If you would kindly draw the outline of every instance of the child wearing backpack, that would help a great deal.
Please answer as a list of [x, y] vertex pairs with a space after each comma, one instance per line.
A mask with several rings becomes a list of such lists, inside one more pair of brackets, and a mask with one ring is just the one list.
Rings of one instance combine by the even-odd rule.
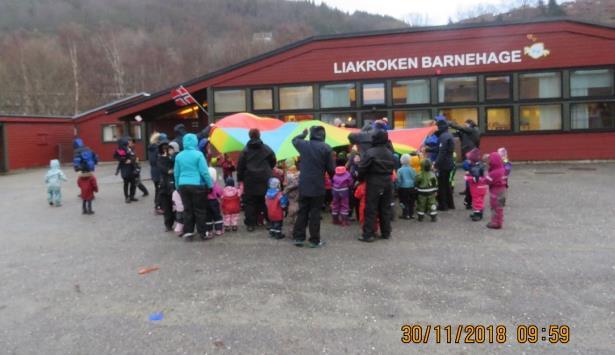
[[241, 188], [235, 187], [235, 183], [233, 178], [229, 176], [225, 181], [225, 187], [222, 194], [221, 204], [224, 222], [224, 228], [225, 232], [231, 231], [236, 232], [238, 229], [238, 225], [241, 209], [241, 198], [242, 192]]
[[46, 174], [45, 178], [45, 182], [47, 186], [48, 203], [51, 206], [61, 207], [62, 202], [61, 185], [63, 181], [68, 181], [65, 175], [60, 168], [60, 162], [56, 159], [50, 160], [50, 168]]
[[284, 211], [288, 206], [288, 198], [280, 191], [280, 181], [275, 177], [269, 179], [269, 189], [267, 190], [265, 198], [266, 202], [268, 218], [270, 222], [269, 236], [274, 239], [282, 239], [286, 236], [283, 233], [283, 227]]

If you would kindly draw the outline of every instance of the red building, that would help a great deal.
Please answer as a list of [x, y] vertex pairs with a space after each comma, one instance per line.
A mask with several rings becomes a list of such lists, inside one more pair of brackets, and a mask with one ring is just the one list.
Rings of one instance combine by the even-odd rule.
[[177, 108], [170, 95], [171, 88], [109, 105], [75, 118], [80, 136], [106, 160], [111, 158], [112, 149], [118, 136], [129, 132], [142, 138], [155, 129], [173, 136], [172, 127], [183, 122], [189, 130], [197, 131], [212, 121], [233, 113], [245, 111], [286, 120], [318, 119], [328, 122], [340, 117], [350, 126], [361, 126], [375, 119], [387, 116], [395, 128], [421, 126], [440, 113], [457, 122], [474, 119], [484, 133], [482, 147], [486, 151], [506, 145], [513, 160], [615, 159], [615, 107], [614, 84], [615, 56], [615, 27], [561, 19], [535, 22], [432, 27], [311, 37], [182, 84], [209, 110], [210, 118], [194, 107]]

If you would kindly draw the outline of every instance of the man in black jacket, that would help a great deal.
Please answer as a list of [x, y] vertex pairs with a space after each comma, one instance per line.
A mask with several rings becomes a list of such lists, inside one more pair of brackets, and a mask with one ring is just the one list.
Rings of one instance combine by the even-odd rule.
[[[475, 148], [480, 148], [480, 132], [476, 124], [472, 119], [468, 119], [463, 126], [451, 121], [450, 125], [453, 129], [457, 130], [456, 134], [460, 139], [461, 144], [461, 148], [462, 160], [466, 160], [466, 154]], [[472, 202], [471, 197], [469, 190], [469, 185], [466, 181], [465, 187], [465, 191], [460, 194], [465, 195], [464, 203], [467, 209], [471, 209]]]
[[325, 196], [325, 171], [332, 178], [335, 173], [331, 147], [324, 142], [326, 135], [325, 129], [321, 126], [312, 126], [310, 129], [310, 141], [305, 140], [308, 133], [307, 129], [301, 134], [292, 139], [292, 143], [300, 155], [299, 196], [299, 209], [296, 222], [293, 229], [294, 244], [299, 247], [303, 246], [306, 238], [306, 228], [309, 222], [310, 237], [308, 246], [312, 248], [320, 247], [325, 243], [320, 240], [320, 232], [321, 210]]
[[180, 147], [180, 151], [183, 150], [183, 137], [187, 132], [185, 127], [184, 124], [177, 124], [174, 128], [175, 137], [173, 141], [177, 143]]
[[437, 169], [438, 185], [438, 208], [440, 211], [444, 211], [455, 208], [450, 180], [451, 172], [456, 168], [453, 156], [455, 148], [454, 138], [448, 131], [449, 126], [447, 120], [441, 120], [436, 123], [438, 128], [435, 134], [438, 136], [439, 144], [438, 154], [434, 163], [435, 168]]
[[359, 180], [366, 182], [366, 189], [365, 218], [363, 226], [363, 233], [359, 240], [366, 242], [373, 242], [375, 239], [376, 223], [376, 219], [379, 218], [382, 239], [389, 239], [391, 235], [391, 227], [392, 211], [391, 204], [393, 196], [391, 177], [395, 166], [395, 162], [392, 151], [386, 146], [389, 141], [387, 132], [384, 130], [378, 130], [374, 132], [372, 143], [372, 147], [368, 149], [359, 163], [358, 172]]
[[268, 181], [272, 174], [272, 170], [276, 164], [276, 158], [274, 153], [271, 148], [262, 142], [260, 138], [260, 131], [252, 128], [249, 132], [250, 139], [239, 157], [237, 169], [237, 180], [243, 184], [243, 194], [245, 218], [244, 222], [249, 232], [254, 231], [260, 215], [266, 215], [265, 196], [268, 186]]

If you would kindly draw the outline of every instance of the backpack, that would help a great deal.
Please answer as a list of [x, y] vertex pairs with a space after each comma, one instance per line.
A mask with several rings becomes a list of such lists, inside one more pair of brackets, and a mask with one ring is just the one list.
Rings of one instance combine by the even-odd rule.
[[73, 161], [73, 165], [76, 170], [86, 172], [91, 172], [95, 170], [96, 161], [97, 161], [95, 154], [91, 150], [87, 149], [84, 149], [80, 152], [74, 157]]

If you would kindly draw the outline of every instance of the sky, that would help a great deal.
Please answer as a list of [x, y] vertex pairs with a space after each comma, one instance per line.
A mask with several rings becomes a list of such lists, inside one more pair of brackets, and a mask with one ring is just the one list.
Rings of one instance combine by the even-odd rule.
[[[414, 13], [427, 14], [430, 25], [438, 25], [447, 24], [449, 17], [455, 21], [459, 11], [475, 8], [477, 4], [491, 5], [507, 7], [522, 1], [488, 0], [382, 0], [316, 0], [317, 5], [323, 2], [332, 7], [351, 13], [357, 10], [384, 15], [389, 15], [403, 20], [408, 13]], [[533, 4], [534, 0], [528, 1]]]

